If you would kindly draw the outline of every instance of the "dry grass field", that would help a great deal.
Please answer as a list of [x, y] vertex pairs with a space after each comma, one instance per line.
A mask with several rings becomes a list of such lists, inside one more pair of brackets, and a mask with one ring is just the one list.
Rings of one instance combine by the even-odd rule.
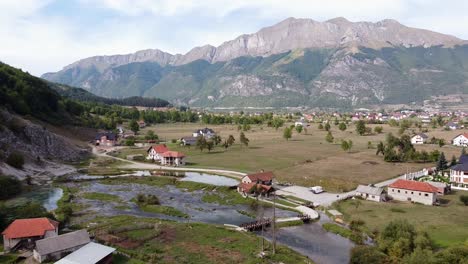
[[[250, 141], [249, 147], [244, 147], [239, 144], [239, 132], [235, 125], [228, 125], [208, 126], [217, 132], [223, 139], [232, 134], [236, 139], [236, 143], [226, 151], [220, 145], [210, 152], [206, 150], [202, 152], [194, 147], [183, 147], [176, 144], [168, 143], [170, 149], [180, 151], [187, 155], [187, 167], [197, 167], [231, 169], [246, 172], [255, 172], [262, 169], [274, 171], [279, 181], [299, 184], [307, 186], [320, 185], [332, 191], [343, 191], [352, 189], [358, 184], [365, 184], [374, 183], [394, 177], [407, 171], [414, 171], [425, 167], [434, 166], [434, 163], [390, 163], [384, 162], [382, 156], [375, 156], [375, 148], [368, 149], [369, 140], [374, 147], [380, 141], [384, 141], [386, 133], [391, 132], [397, 136], [398, 128], [383, 125], [383, 133], [369, 136], [358, 136], [352, 124], [346, 131], [340, 131], [337, 126], [331, 124], [331, 130], [335, 139], [334, 143], [325, 142], [326, 131], [318, 129], [318, 124], [312, 124], [307, 129], [307, 133], [298, 134], [295, 130], [291, 139], [287, 141], [282, 137], [284, 128], [275, 129], [265, 126], [253, 126], [250, 131], [244, 132]], [[185, 136], [191, 136], [193, 131], [204, 126], [200, 124], [176, 123], [178, 124], [160, 124], [142, 129], [139, 133], [143, 135], [151, 128], [162, 140], [169, 142], [173, 139], [179, 139]], [[447, 159], [454, 155], [458, 156], [461, 149], [448, 145], [441, 148], [435, 145], [416, 146], [417, 150], [424, 149], [429, 151], [435, 149], [445, 152]], [[461, 131], [443, 131], [439, 128], [427, 133], [430, 137], [434, 136], [444, 138], [448, 141]], [[349, 153], [342, 150], [340, 144], [342, 139], [353, 140], [353, 147]]]

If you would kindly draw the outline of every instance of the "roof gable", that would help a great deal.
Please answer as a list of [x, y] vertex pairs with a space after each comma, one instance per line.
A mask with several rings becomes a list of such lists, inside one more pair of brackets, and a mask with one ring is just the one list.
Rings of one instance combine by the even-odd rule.
[[383, 188], [381, 187], [376, 187], [361, 185], [359, 185], [356, 190], [356, 192], [365, 193], [373, 195], [381, 195], [383, 191]]
[[58, 228], [59, 222], [50, 219], [43, 217], [45, 218], [17, 219], [10, 224], [1, 234], [4, 235], [8, 238], [12, 239], [17, 238], [24, 238], [31, 237], [44, 236], [47, 231], [52, 231]]
[[169, 150], [165, 144], [158, 144], [160, 145], [155, 145], [151, 146], [148, 150], [148, 152], [152, 149], [154, 149], [155, 152], [159, 154], [161, 154], [168, 151]]
[[416, 191], [427, 192], [433, 193], [438, 191], [438, 189], [428, 183], [424, 182], [413, 181], [407, 180], [399, 179], [393, 183], [389, 185], [389, 187], [394, 188], [410, 190]]

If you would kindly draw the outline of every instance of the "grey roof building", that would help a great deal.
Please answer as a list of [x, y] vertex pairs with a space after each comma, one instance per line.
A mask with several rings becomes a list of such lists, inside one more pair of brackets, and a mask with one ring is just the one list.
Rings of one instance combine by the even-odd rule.
[[379, 202], [383, 200], [384, 198], [384, 188], [382, 187], [376, 187], [363, 185], [359, 185], [356, 190], [356, 195], [361, 197], [367, 200], [370, 200]]
[[40, 263], [46, 261], [56, 260], [82, 247], [87, 244], [91, 242], [89, 235], [87, 231], [83, 229], [53, 237], [43, 239], [36, 241], [36, 247], [33, 253], [35, 259]]

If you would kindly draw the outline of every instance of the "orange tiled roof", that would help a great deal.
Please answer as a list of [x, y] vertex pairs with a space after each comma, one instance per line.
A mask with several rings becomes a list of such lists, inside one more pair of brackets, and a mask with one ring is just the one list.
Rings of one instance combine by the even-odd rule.
[[167, 152], [169, 150], [165, 144], [161, 144], [157, 145], [154, 145], [150, 147], [155, 150], [156, 153], [161, 154]]
[[247, 176], [251, 181], [255, 181], [259, 180], [264, 181], [269, 181], [273, 179], [274, 175], [272, 172], [263, 172], [259, 173], [256, 173], [247, 175]]
[[411, 190], [415, 191], [428, 192], [437, 192], [438, 190], [437, 188], [428, 183], [424, 182], [413, 181], [407, 180], [399, 179], [393, 183], [389, 185], [389, 187], [394, 188]]
[[7, 238], [11, 239], [32, 237], [43, 236], [45, 235], [46, 231], [50, 231], [55, 230], [58, 226], [60, 222], [54, 221], [49, 219], [44, 217], [44, 218], [19, 219], [12, 222], [2, 233]]
[[178, 158], [185, 157], [185, 155], [183, 153], [174, 151], [167, 151], [161, 154], [163, 155], [161, 156], [165, 157], [169, 157]]

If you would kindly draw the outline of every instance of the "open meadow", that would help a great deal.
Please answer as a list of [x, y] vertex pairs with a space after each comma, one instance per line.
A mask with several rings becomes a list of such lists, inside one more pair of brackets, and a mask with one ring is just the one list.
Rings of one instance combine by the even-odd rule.
[[445, 247], [468, 242], [468, 212], [466, 207], [460, 202], [459, 197], [468, 194], [466, 191], [455, 191], [451, 194], [440, 197], [442, 202], [441, 206], [430, 206], [405, 202], [398, 202], [396, 201], [381, 203], [363, 200], [348, 200], [339, 202], [334, 204], [335, 208], [342, 212], [347, 222], [359, 219], [364, 221], [368, 232], [380, 232], [391, 220], [403, 219], [407, 220], [415, 226], [419, 230], [427, 232], [428, 234], [438, 247]]
[[[201, 151], [194, 146], [185, 147], [171, 141], [192, 135], [196, 129], [205, 127], [205, 125], [189, 123], [176, 123], [174, 124], [159, 124], [145, 128], [138, 134], [143, 135], [149, 130], [153, 130], [161, 140], [166, 142], [171, 150], [183, 152], [187, 157], [187, 167], [194, 167], [228, 169], [250, 173], [262, 170], [272, 170], [276, 175], [279, 182], [288, 182], [308, 186], [321, 185], [331, 191], [344, 191], [353, 189], [359, 184], [376, 183], [391, 178], [409, 171], [414, 171], [427, 167], [435, 166], [433, 163], [390, 163], [383, 161], [383, 156], [375, 156], [377, 142], [385, 140], [385, 135], [390, 132], [398, 135], [398, 127], [383, 126], [383, 133], [364, 136], [360, 136], [356, 133], [354, 125], [350, 124], [346, 131], [340, 131], [337, 126], [331, 124], [331, 129], [334, 139], [334, 143], [328, 143], [325, 139], [327, 132], [318, 128], [318, 124], [312, 124], [300, 134], [294, 131], [291, 139], [286, 141], [283, 137], [283, 127], [276, 130], [265, 125], [253, 125], [250, 131], [243, 132], [250, 141], [248, 147], [241, 145], [239, 141], [239, 132], [236, 125], [212, 125], [208, 126], [224, 139], [232, 134], [236, 139], [235, 144], [226, 150], [220, 145], [210, 151], [206, 150]], [[447, 145], [442, 147], [427, 144], [423, 146], [416, 146], [417, 150], [425, 149], [429, 151], [435, 149], [444, 152], [448, 160], [453, 155], [459, 156], [460, 148]], [[427, 135], [445, 138], [447, 143], [455, 135], [463, 131], [444, 131], [440, 128], [434, 129], [429, 128]], [[121, 150], [121, 157], [131, 154], [145, 154], [146, 148], [134, 149]], [[353, 140], [353, 148], [348, 152], [341, 149], [341, 140]], [[372, 144], [372, 148], [368, 148], [368, 141]], [[417, 132], [417, 128], [408, 129]], [[373, 128], [377, 125], [368, 125]]]

